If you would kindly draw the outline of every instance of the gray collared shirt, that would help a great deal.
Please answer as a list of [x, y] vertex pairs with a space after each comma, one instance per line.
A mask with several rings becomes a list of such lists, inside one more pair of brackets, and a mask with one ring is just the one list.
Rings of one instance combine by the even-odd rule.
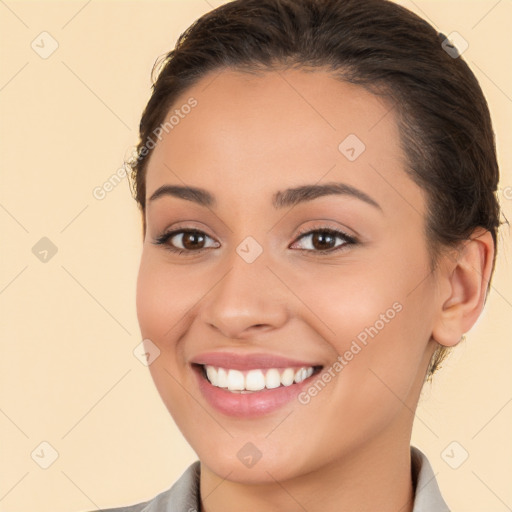
[[[170, 488], [148, 501], [126, 507], [106, 509], [103, 512], [200, 512], [200, 494], [199, 490], [200, 470], [200, 462], [196, 461], [190, 465], [176, 482]], [[411, 446], [411, 463], [413, 482], [415, 490], [415, 496], [413, 512], [450, 512], [450, 510], [442, 497], [432, 468], [427, 458], [418, 448]]]

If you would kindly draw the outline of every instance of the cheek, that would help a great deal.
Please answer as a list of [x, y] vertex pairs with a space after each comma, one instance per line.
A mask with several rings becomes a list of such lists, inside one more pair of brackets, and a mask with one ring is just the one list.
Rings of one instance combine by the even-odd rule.
[[165, 310], [167, 302], [165, 295], [165, 286], [158, 277], [160, 276], [156, 266], [152, 266], [147, 255], [143, 251], [137, 281], [136, 303], [137, 315], [142, 337], [151, 339], [157, 345], [164, 331], [167, 315]]
[[148, 251], [143, 251], [141, 259], [137, 281], [136, 301], [137, 315], [142, 338], [151, 340], [160, 352], [158, 356], [148, 367], [156, 388], [168, 410], [178, 425], [178, 421], [187, 409], [187, 396], [180, 383], [183, 379], [181, 366], [178, 360], [179, 354], [176, 350], [181, 333], [186, 329], [181, 321], [186, 318], [187, 304], [186, 290], [192, 288], [186, 284], [183, 271], [179, 272], [173, 271], [160, 260]]
[[138, 320], [142, 336], [155, 342], [161, 350], [165, 349], [165, 341], [175, 338], [182, 327], [181, 322], [185, 320], [187, 311], [193, 303], [199, 299], [199, 290], [195, 290], [189, 270], [184, 273], [184, 267], [170, 268], [158, 257], [145, 250], [142, 254], [137, 281], [136, 304]]
[[[332, 373], [342, 375], [337, 385], [340, 393], [350, 392], [345, 401], [356, 403], [370, 402], [377, 407], [379, 400], [388, 398], [396, 402], [396, 394], [405, 400], [418, 374], [429, 337], [429, 308], [425, 306], [433, 297], [427, 280], [418, 286], [428, 274], [428, 267], [423, 258], [417, 257], [414, 264], [402, 265], [397, 258], [392, 267], [385, 258], [372, 265], [351, 265], [347, 271], [340, 267], [338, 273], [328, 267], [297, 283], [296, 295], [307, 298], [307, 305], [311, 304], [315, 315], [316, 330], [322, 333], [325, 340], [343, 360]], [[356, 394], [361, 400], [355, 400]]]

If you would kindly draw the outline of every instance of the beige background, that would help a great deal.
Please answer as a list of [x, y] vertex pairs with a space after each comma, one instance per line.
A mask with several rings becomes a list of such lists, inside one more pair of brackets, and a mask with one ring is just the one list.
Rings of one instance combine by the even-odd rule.
[[[120, 168], [130, 147], [136, 143], [139, 118], [150, 93], [150, 73], [154, 60], [173, 46], [177, 37], [200, 15], [223, 2], [212, 0], [142, 2], [86, 0], [79, 2], [0, 2], [0, 117], [2, 167], [0, 193], [1, 250], [0, 295], [2, 357], [0, 361], [0, 511], [73, 512], [145, 501], [169, 487], [196, 457], [175, 426], [155, 390], [147, 368], [132, 354], [140, 340], [135, 307], [135, 285], [141, 247], [139, 215], [125, 179], [101, 201], [92, 192]], [[503, 227], [498, 267], [486, 309], [464, 344], [451, 357], [433, 384], [426, 387], [418, 410], [413, 442], [429, 456], [446, 500], [455, 511], [503, 512], [512, 509], [512, 389], [510, 385], [512, 290], [509, 230]], [[508, 1], [404, 1], [400, 3], [426, 18], [445, 34], [457, 30], [470, 44], [464, 55], [483, 87], [493, 116], [502, 175], [500, 199], [506, 217], [512, 220], [512, 80], [510, 62], [512, 3]], [[39, 260], [31, 250], [42, 237], [48, 237], [59, 251], [45, 263]], [[58, 42], [58, 49], [45, 60], [30, 46], [33, 40], [39, 52], [51, 49], [52, 42], [43, 30]], [[38, 465], [50, 461], [51, 449], [41, 442], [48, 442], [59, 456], [46, 470]], [[456, 470], [449, 466], [460, 463], [466, 450], [470, 457]]]

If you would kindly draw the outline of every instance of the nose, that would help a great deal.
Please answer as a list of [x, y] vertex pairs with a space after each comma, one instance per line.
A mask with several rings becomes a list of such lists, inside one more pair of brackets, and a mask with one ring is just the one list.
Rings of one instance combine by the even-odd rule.
[[261, 257], [249, 264], [236, 254], [230, 268], [205, 297], [202, 302], [202, 306], [199, 314], [200, 320], [229, 339], [244, 339], [254, 336], [257, 332], [262, 331], [277, 329], [285, 324], [289, 315], [286, 295], [283, 285], [271, 270], [266, 266], [265, 258]]

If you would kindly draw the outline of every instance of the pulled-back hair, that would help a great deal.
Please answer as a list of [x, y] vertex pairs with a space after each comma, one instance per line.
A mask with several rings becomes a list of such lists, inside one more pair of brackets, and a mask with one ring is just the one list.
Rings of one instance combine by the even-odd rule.
[[[433, 267], [441, 249], [455, 247], [468, 238], [476, 227], [482, 227], [491, 232], [496, 249], [500, 210], [496, 194], [499, 176], [494, 137], [488, 106], [475, 76], [460, 55], [446, 52], [442, 44], [446, 37], [409, 10], [387, 0], [235, 0], [217, 8], [199, 18], [180, 36], [175, 47], [152, 70], [158, 71], [151, 97], [143, 113], [140, 125], [140, 139], [135, 156], [130, 163], [133, 194], [142, 212], [144, 235], [146, 229], [145, 222], [146, 168], [154, 146], [147, 145], [179, 96], [211, 71], [229, 69], [251, 72], [261, 72], [291, 68], [317, 68], [331, 72], [334, 78], [362, 86], [372, 93], [387, 98], [395, 108], [403, 151], [408, 165], [406, 172], [425, 191], [427, 200], [426, 234]], [[429, 378], [447, 354], [447, 348], [439, 346], [432, 358], [428, 373]], [[494, 272], [496, 250], [492, 266]]]

